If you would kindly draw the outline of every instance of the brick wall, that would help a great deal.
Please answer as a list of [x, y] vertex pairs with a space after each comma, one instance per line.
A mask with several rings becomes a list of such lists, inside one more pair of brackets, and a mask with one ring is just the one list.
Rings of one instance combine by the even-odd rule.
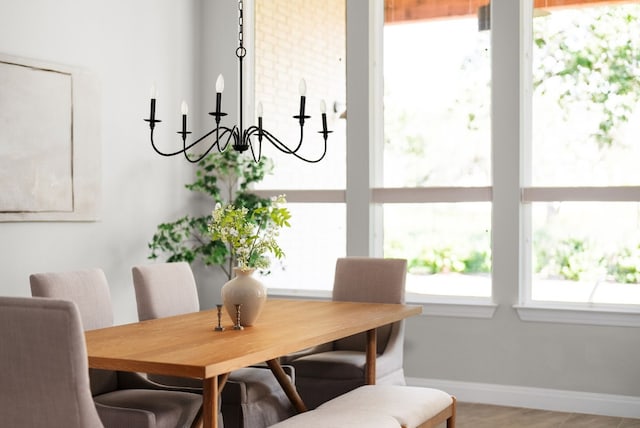
[[[307, 86], [306, 114], [311, 115], [312, 119], [305, 127], [305, 142], [319, 144], [319, 137], [317, 133], [321, 128], [319, 103], [321, 99], [325, 99], [330, 130], [335, 128], [338, 121], [342, 121], [334, 111], [335, 101], [344, 108], [345, 99], [346, 59], [345, 0], [257, 0], [255, 14], [255, 102], [262, 102], [264, 110], [264, 128], [293, 146], [298, 142], [299, 128], [292, 116], [298, 114], [299, 108], [298, 86], [301, 78], [305, 79]], [[330, 141], [335, 141], [339, 136], [331, 133]]]

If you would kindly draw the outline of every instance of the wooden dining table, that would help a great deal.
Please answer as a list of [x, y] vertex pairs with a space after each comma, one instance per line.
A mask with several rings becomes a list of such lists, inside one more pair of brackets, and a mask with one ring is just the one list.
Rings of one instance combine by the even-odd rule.
[[398, 304], [368, 303], [274, 299], [269, 298], [256, 324], [240, 330], [234, 329], [233, 324], [224, 313], [223, 322], [224, 331], [215, 331], [217, 320], [217, 310], [209, 310], [88, 331], [85, 335], [90, 368], [159, 374], [203, 379], [203, 427], [218, 428], [218, 397], [230, 371], [266, 362], [298, 412], [306, 411], [305, 405], [279, 363], [279, 357], [314, 346], [367, 331], [365, 383], [375, 384], [376, 328], [421, 313], [421, 306]]

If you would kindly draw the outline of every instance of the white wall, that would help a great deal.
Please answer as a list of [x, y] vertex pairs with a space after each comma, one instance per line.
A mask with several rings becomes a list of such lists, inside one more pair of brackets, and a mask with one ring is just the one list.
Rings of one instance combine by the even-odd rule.
[[189, 192], [183, 188], [193, 169], [178, 159], [162, 159], [153, 153], [149, 143], [148, 126], [142, 119], [148, 116], [149, 91], [153, 80], [157, 83], [159, 94], [158, 117], [163, 120], [157, 139], [162, 143], [178, 143], [176, 136], [180, 103], [183, 98], [194, 99], [194, 60], [200, 4], [194, 1], [182, 2], [167, 0], [64, 0], [53, 2], [45, 0], [0, 0], [0, 53], [80, 67], [95, 75], [100, 83], [101, 99], [94, 100], [101, 107], [102, 179], [103, 191], [101, 221], [82, 223], [45, 222], [0, 223], [0, 295], [30, 295], [28, 278], [30, 273], [100, 267], [104, 269], [111, 286], [116, 322], [132, 321], [137, 318], [130, 271], [132, 264], [147, 263], [147, 245], [158, 223], [176, 218], [189, 202]]

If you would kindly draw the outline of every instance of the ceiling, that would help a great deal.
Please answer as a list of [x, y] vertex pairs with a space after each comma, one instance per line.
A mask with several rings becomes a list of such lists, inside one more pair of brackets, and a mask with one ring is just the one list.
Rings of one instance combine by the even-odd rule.
[[[476, 15], [479, 7], [488, 4], [490, 0], [385, 0], [385, 22], [388, 23], [421, 20], [435, 19], [459, 16]], [[565, 7], [574, 7], [578, 5], [608, 4], [619, 3], [628, 3], [628, 0], [535, 0], [534, 7], [538, 8], [551, 9]]]

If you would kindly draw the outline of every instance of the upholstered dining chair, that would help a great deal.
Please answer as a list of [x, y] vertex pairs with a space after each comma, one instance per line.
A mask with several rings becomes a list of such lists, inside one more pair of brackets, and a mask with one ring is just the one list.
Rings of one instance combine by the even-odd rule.
[[[225, 427], [254, 428], [263, 428], [294, 415], [295, 410], [270, 369], [266, 367], [250, 367], [232, 371], [221, 393], [221, 409]], [[196, 283], [190, 265], [185, 262], [172, 262], [133, 266], [132, 273], [139, 318], [140, 321], [199, 311], [200, 307]], [[159, 383], [173, 386], [202, 387], [202, 380], [149, 375], [150, 379]], [[291, 369], [288, 374], [293, 381], [293, 374]]]
[[88, 428], [103, 428], [93, 401], [90, 389], [85, 341], [78, 309], [73, 302], [63, 300], [17, 297], [0, 297], [0, 370], [2, 377], [0, 384], [0, 413], [2, 426], [30, 428], [43, 427]]
[[[136, 373], [90, 369], [89, 374], [91, 391], [98, 414], [105, 427], [119, 428], [123, 427], [150, 428], [190, 427], [198, 423], [202, 404], [202, 396], [196, 393], [175, 391], [155, 383]], [[55, 273], [37, 273], [30, 276], [32, 296], [71, 300], [77, 305], [84, 329], [89, 330], [113, 326], [113, 314], [109, 288], [104, 271], [97, 269]]]
[[[293, 366], [296, 374], [296, 387], [307, 407], [312, 409], [333, 398], [365, 384], [366, 342], [366, 332], [286, 356], [282, 361]], [[370, 302], [377, 303], [404, 303], [407, 262], [403, 259], [392, 259], [357, 257], [338, 258], [336, 263], [332, 299], [338, 301]], [[385, 384], [406, 385], [403, 366], [404, 320], [377, 329], [376, 383]]]

